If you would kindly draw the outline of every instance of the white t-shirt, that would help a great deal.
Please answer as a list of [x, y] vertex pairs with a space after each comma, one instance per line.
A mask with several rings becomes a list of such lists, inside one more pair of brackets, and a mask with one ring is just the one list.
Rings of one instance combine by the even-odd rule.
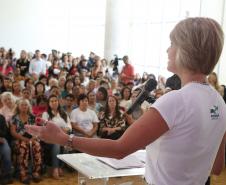
[[[65, 120], [61, 117], [59, 113], [58, 112], [57, 116], [54, 116], [51, 120], [52, 121], [59, 127], [62, 128], [72, 130], [72, 127], [70, 122], [70, 118], [68, 116], [67, 118], [67, 122], [65, 122]], [[49, 117], [49, 114], [46, 112], [45, 111], [42, 115], [42, 118], [46, 120], [50, 120]]]
[[[93, 123], [97, 123], [99, 122], [98, 118], [96, 114], [93, 110], [87, 109], [85, 112], [80, 110], [80, 108], [78, 108], [74, 109], [71, 113], [71, 117], [70, 115], [71, 121], [72, 122], [78, 124], [78, 126], [84, 130], [86, 132], [88, 132], [92, 130], [93, 128]], [[75, 133], [75, 135], [82, 136], [80, 133]]]
[[42, 74], [46, 74], [46, 62], [41, 59], [37, 60], [38, 59], [34, 59], [32, 60], [31, 61], [29, 67], [29, 72], [30, 74], [34, 73], [38, 75], [40, 75], [42, 72]]
[[189, 83], [179, 90], [170, 92], [158, 99], [152, 106], [153, 108], [157, 109], [166, 122], [170, 130], [167, 132], [157, 140], [146, 147], [147, 154], [146, 161], [146, 172], [145, 176], [148, 183], [158, 185], [204, 185], [211, 172], [212, 167], [219, 147], [226, 129], [226, 106], [222, 98], [217, 91], [210, 86], [196, 83]]
[[126, 109], [124, 110], [128, 110], [129, 108], [132, 104], [132, 100], [124, 100], [124, 99], [120, 101], [120, 106], [124, 108]]

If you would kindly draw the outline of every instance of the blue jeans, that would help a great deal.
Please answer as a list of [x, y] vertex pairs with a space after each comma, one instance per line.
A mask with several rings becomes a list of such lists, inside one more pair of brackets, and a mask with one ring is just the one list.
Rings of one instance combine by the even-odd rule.
[[2, 172], [5, 174], [10, 174], [11, 172], [12, 163], [11, 160], [11, 150], [6, 139], [4, 139], [4, 143], [0, 143], [0, 156], [2, 163]]
[[59, 158], [58, 160], [57, 155], [61, 153], [61, 146], [56, 144], [54, 144], [50, 147], [52, 147], [51, 150], [52, 163], [52, 167], [55, 168], [59, 167], [60, 163]]

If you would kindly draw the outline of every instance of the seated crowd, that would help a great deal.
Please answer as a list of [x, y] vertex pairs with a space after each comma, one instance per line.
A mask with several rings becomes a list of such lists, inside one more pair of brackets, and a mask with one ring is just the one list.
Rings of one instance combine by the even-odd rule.
[[[45, 143], [26, 133], [24, 125], [29, 124], [35, 124], [35, 117], [41, 117], [46, 120], [51, 120], [62, 129], [65, 133], [83, 137], [96, 137], [112, 139], [118, 139], [130, 125], [144, 113], [157, 98], [170, 91], [175, 90], [180, 88], [180, 79], [174, 75], [166, 80], [164, 77], [160, 76], [156, 79], [155, 75], [144, 72], [142, 76], [134, 73], [134, 67], [130, 64], [128, 55], [123, 57], [124, 65], [120, 73], [114, 63], [109, 63], [91, 51], [88, 60], [82, 55], [79, 57], [73, 57], [71, 53], [61, 54], [57, 51], [53, 50], [48, 56], [36, 50], [34, 55], [22, 49], [19, 59], [15, 58], [15, 53], [11, 50], [0, 48], [0, 144], [0, 173], [1, 179], [0, 184], [11, 184], [13, 175], [18, 174], [20, 181], [24, 184], [29, 184], [31, 180], [38, 182], [42, 180], [43, 169], [47, 166], [51, 169], [51, 176], [55, 179], [59, 179], [63, 174], [62, 164], [58, 159], [56, 155], [71, 152], [78, 152], [58, 145]], [[131, 115], [126, 113], [128, 109], [142, 90], [142, 85], [150, 78], [157, 81], [156, 89], [150, 92], [150, 97], [134, 110]], [[225, 87], [219, 85], [216, 73], [213, 72], [208, 78], [209, 83], [225, 98]]]

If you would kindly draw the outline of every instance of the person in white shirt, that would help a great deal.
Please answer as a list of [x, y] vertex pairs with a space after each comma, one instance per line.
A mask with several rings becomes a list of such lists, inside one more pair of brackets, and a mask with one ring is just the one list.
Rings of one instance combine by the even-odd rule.
[[41, 52], [38, 50], [36, 50], [35, 53], [35, 58], [31, 60], [29, 67], [29, 73], [34, 79], [35, 80], [39, 79], [37, 78], [42, 74], [46, 74], [46, 63], [41, 57]]
[[158, 98], [151, 108], [146, 112], [127, 129], [120, 139], [116, 140], [86, 139], [79, 137], [70, 138], [59, 129], [52, 123], [47, 123], [46, 127], [43, 128], [32, 126], [27, 127], [28, 132], [52, 143], [58, 143], [62, 145], [70, 145], [74, 148], [92, 155], [98, 156], [102, 156], [120, 159], [146, 146], [146, 154], [145, 177], [148, 184], [163, 185], [204, 185], [210, 173], [219, 174], [224, 167], [224, 158], [226, 138], [226, 106], [221, 96], [206, 81], [207, 75], [211, 73], [218, 61], [222, 51], [223, 45], [223, 32], [219, 24], [214, 20], [210, 18], [197, 17], [195, 18], [188, 18], [179, 22], [172, 31], [170, 35], [171, 45], [167, 50], [168, 56], [168, 70], [176, 74], [180, 77], [182, 86], [181, 90], [174, 90]]
[[99, 121], [97, 116], [95, 112], [92, 110], [88, 108], [88, 97], [84, 94], [80, 94], [77, 99], [77, 103], [79, 107], [71, 112], [71, 116], [70, 116], [72, 124], [72, 127], [76, 136], [89, 137], [89, 138], [94, 137], [96, 137], [97, 127], [98, 129], [98, 123]]
[[[69, 135], [70, 135], [72, 130], [71, 121], [69, 117], [65, 111], [61, 108], [59, 99], [58, 98], [56, 95], [50, 95], [48, 99], [47, 111], [45, 112], [43, 112], [42, 117], [44, 120], [48, 120], [53, 121], [55, 125], [59, 127], [63, 132]], [[48, 148], [50, 152], [50, 154], [47, 154], [51, 156], [51, 162], [50, 164], [52, 168], [52, 177], [56, 179], [59, 179], [60, 175], [63, 173], [59, 159], [57, 157], [58, 154], [62, 154], [63, 152], [63, 148], [58, 144], [52, 144], [54, 145], [49, 145], [45, 148]], [[46, 152], [47, 153], [45, 150], [44, 153]]]

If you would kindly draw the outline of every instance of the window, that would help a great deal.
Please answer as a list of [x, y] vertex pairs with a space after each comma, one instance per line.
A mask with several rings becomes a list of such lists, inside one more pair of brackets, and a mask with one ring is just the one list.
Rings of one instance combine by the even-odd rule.
[[153, 73], [157, 76], [161, 74], [162, 75], [167, 77], [171, 75], [166, 69], [167, 65], [167, 53], [166, 51], [170, 44], [169, 40], [169, 36], [170, 32], [178, 21], [182, 20], [187, 16], [199, 16], [200, 12], [200, 6], [201, 0], [158, 0], [132, 0], [131, 6], [130, 27], [130, 35], [131, 39], [129, 55], [131, 55], [132, 63], [135, 67], [137, 72], [141, 73], [145, 71], [149, 73]]

